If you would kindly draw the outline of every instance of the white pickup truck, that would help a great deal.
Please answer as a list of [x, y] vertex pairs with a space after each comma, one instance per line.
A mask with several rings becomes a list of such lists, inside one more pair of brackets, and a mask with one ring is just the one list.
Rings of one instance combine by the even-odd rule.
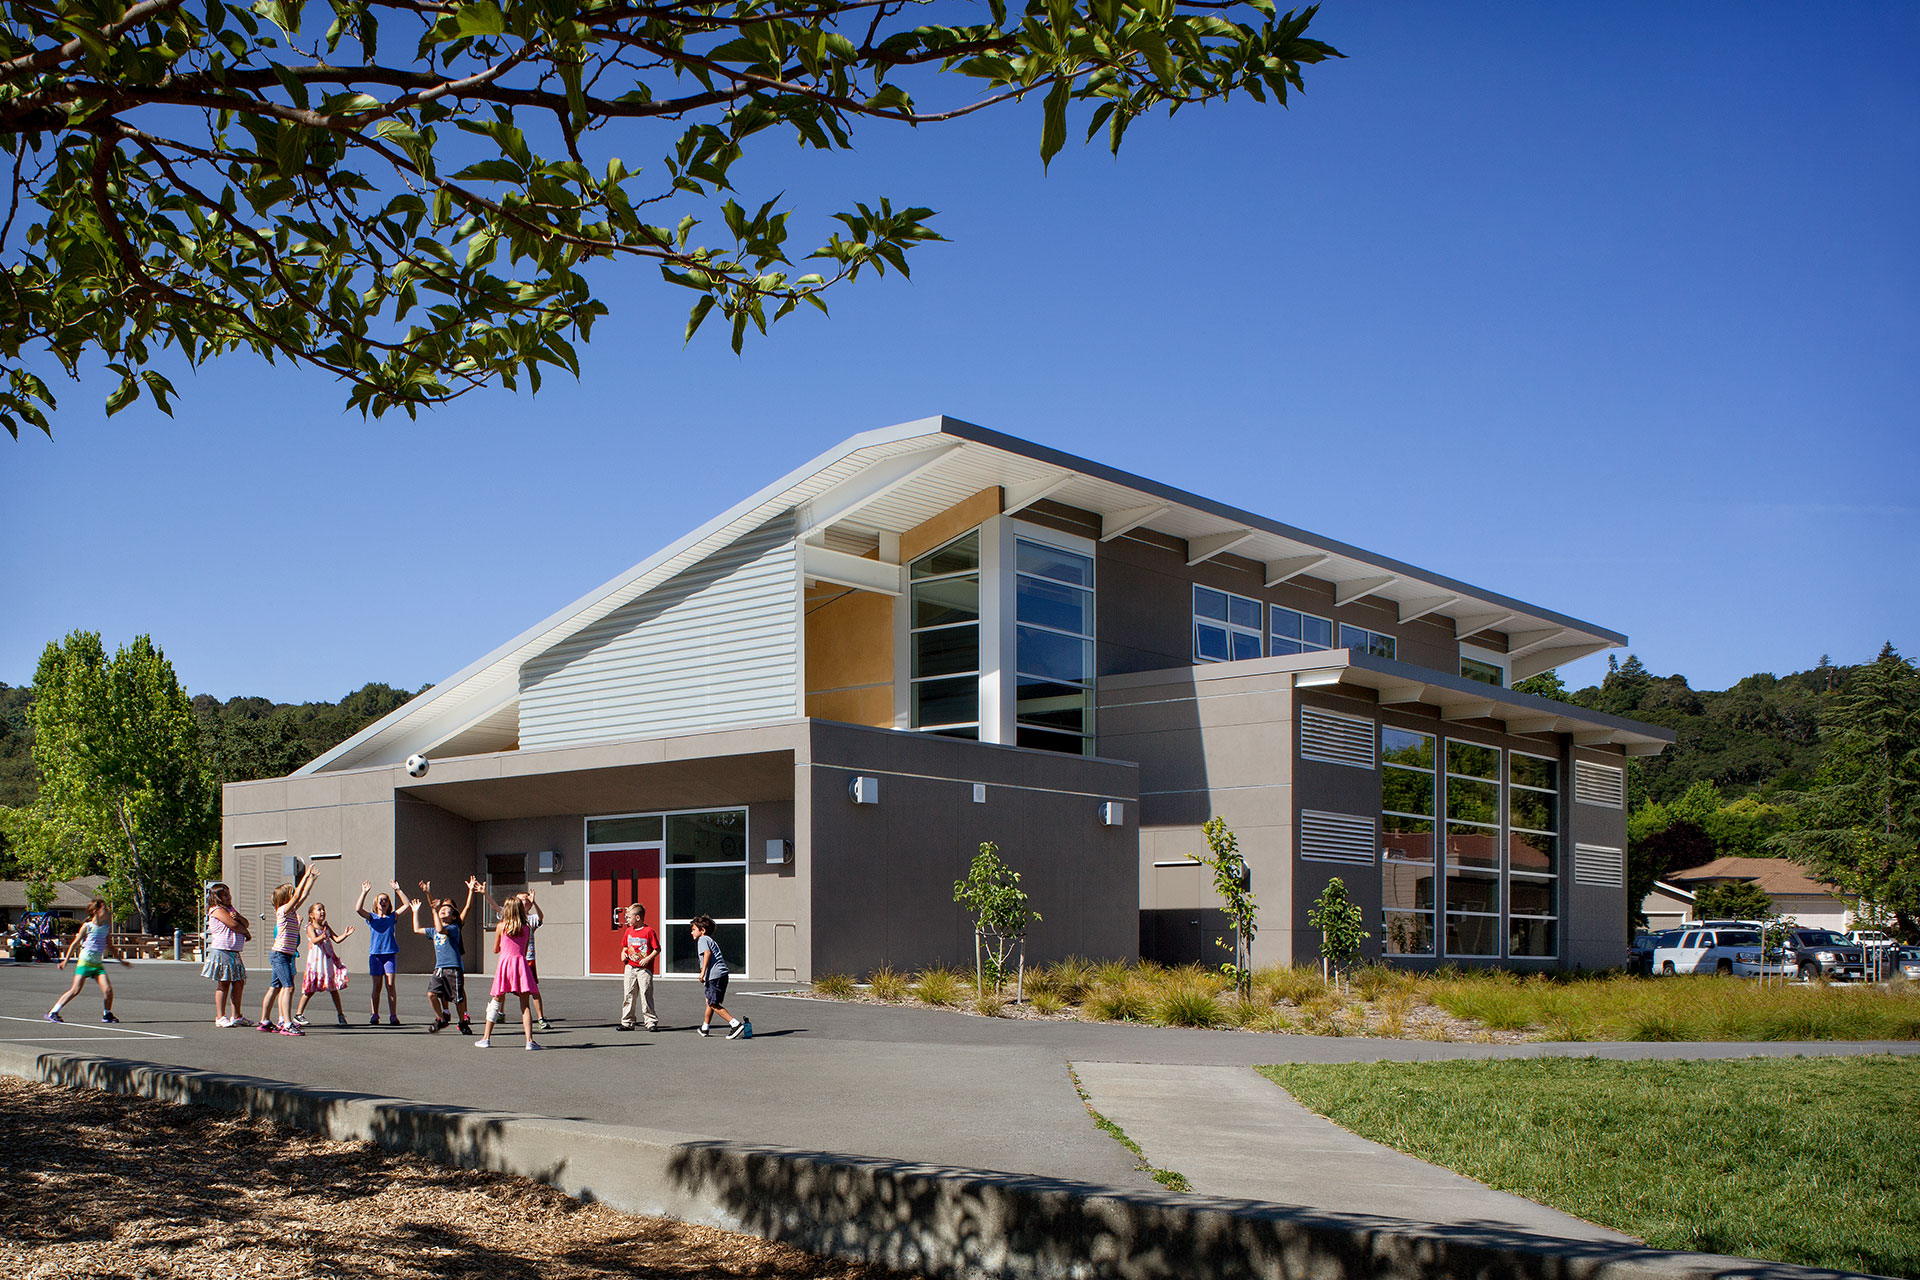
[[1672, 945], [1655, 948], [1653, 959], [1653, 973], [1664, 975], [1703, 973], [1749, 977], [1784, 973], [1787, 969], [1781, 964], [1763, 965], [1761, 935], [1756, 929], [1687, 929]]

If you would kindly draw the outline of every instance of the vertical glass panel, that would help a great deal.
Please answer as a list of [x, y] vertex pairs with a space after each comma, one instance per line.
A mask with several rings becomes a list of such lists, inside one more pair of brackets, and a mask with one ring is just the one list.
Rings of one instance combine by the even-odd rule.
[[979, 618], [979, 582], [976, 575], [915, 584], [912, 588], [912, 627], [919, 628], [974, 621]]
[[1381, 772], [1382, 806], [1384, 810], [1405, 814], [1432, 816], [1434, 812], [1434, 776], [1429, 772], [1419, 772], [1386, 766]]
[[1228, 632], [1223, 628], [1197, 622], [1195, 634], [1195, 656], [1198, 661], [1226, 661], [1229, 657]]
[[[674, 923], [663, 932], [667, 935], [664, 940], [669, 973], [698, 974], [699, 966], [694, 941], [687, 923]], [[739, 980], [746, 974], [748, 965], [745, 923], [721, 923], [717, 921], [713, 935], [729, 968], [732, 979]]]
[[1465, 779], [1449, 776], [1446, 785], [1446, 811], [1449, 819], [1479, 823], [1497, 823], [1499, 819], [1499, 788], [1497, 783]]
[[1450, 912], [1447, 916], [1447, 955], [1458, 957], [1499, 957], [1499, 920], [1497, 916], [1457, 915]]
[[1446, 744], [1447, 771], [1452, 774], [1495, 780], [1499, 779], [1499, 763], [1500, 757], [1498, 749], [1450, 739]]
[[1083, 737], [1019, 724], [1016, 728], [1016, 745], [1023, 747], [1053, 751], [1068, 754], [1089, 754], [1091, 740]]
[[1419, 910], [1430, 911], [1435, 907], [1435, 882], [1431, 867], [1389, 865], [1383, 869], [1383, 907], [1389, 911]]
[[919, 578], [977, 570], [980, 564], [979, 531], [975, 530], [960, 538], [913, 561], [911, 568], [911, 578]]
[[1382, 923], [1382, 934], [1384, 953], [1389, 956], [1431, 956], [1434, 952], [1434, 918], [1431, 912], [1384, 912]]
[[1499, 865], [1499, 851], [1497, 847], [1497, 827], [1464, 823], [1448, 822], [1446, 830], [1447, 855], [1450, 866], [1497, 869]]
[[1227, 621], [1227, 597], [1225, 593], [1197, 585], [1194, 589], [1194, 613], [1196, 617], [1223, 622]]
[[1088, 729], [1087, 720], [1092, 695], [1084, 686], [1020, 677], [1016, 707], [1016, 717], [1018, 722], [1083, 734]]
[[1557, 799], [1553, 794], [1514, 788], [1509, 788], [1508, 801], [1509, 821], [1512, 826], [1553, 833], [1557, 828]]
[[1434, 736], [1383, 726], [1381, 733], [1381, 757], [1383, 761], [1420, 769], [1432, 770], [1434, 766]]
[[1509, 757], [1510, 778], [1512, 782], [1519, 785], [1554, 791], [1558, 790], [1559, 765], [1557, 761], [1528, 755], [1518, 752], [1510, 752]]
[[1229, 596], [1229, 620], [1233, 626], [1257, 631], [1261, 630], [1261, 603], [1257, 600], [1236, 596]]
[[1342, 623], [1339, 628], [1340, 647], [1364, 651], [1369, 647], [1370, 633], [1365, 629]]
[[1512, 877], [1509, 882], [1508, 892], [1509, 912], [1515, 915], [1548, 916], [1555, 914], [1556, 881], [1548, 879], [1539, 880], [1523, 877]]
[[1495, 686], [1504, 686], [1505, 673], [1499, 666], [1463, 656], [1460, 660], [1460, 674], [1468, 679]]
[[725, 810], [715, 812], [669, 815], [666, 821], [666, 844], [667, 862], [676, 864], [744, 861], [747, 814], [744, 810]]
[[1394, 814], [1382, 814], [1382, 857], [1392, 860], [1430, 864], [1434, 861], [1434, 824], [1430, 821], [1405, 817]]
[[1510, 869], [1515, 872], [1543, 875], [1558, 875], [1559, 842], [1555, 836], [1510, 831], [1508, 841]]
[[1497, 914], [1501, 908], [1498, 898], [1499, 881], [1496, 877], [1467, 874], [1449, 874], [1446, 883], [1447, 906], [1448, 910]]
[[1092, 595], [1089, 591], [1022, 576], [1017, 583], [1016, 615], [1018, 620], [1080, 635], [1090, 635], [1092, 631]]
[[610, 844], [633, 844], [659, 842], [663, 834], [663, 820], [659, 815], [597, 819], [590, 819], [587, 824], [587, 843], [595, 845]]
[[1396, 658], [1396, 652], [1397, 646], [1394, 637], [1375, 633], [1370, 636], [1369, 652], [1377, 656], [1391, 660]]
[[964, 673], [977, 673], [979, 666], [979, 638], [977, 626], [962, 626], [914, 633], [912, 674], [916, 678]]
[[1262, 656], [1261, 640], [1258, 634], [1235, 631], [1231, 633], [1232, 654], [1234, 660], [1256, 659]]
[[978, 722], [979, 684], [977, 676], [920, 681], [912, 686], [914, 728]]
[[745, 916], [746, 888], [746, 868], [742, 866], [726, 867], [672, 867], [667, 874], [667, 912], [670, 919], [685, 919], [697, 914], [707, 914], [719, 918], [736, 918]]
[[1270, 653], [1275, 656], [1299, 654], [1304, 651], [1299, 641], [1277, 638], [1270, 641]]
[[1020, 674], [1038, 676], [1056, 680], [1083, 681], [1089, 678], [1091, 669], [1091, 644], [1086, 640], [1023, 626], [1017, 629], [1017, 666]]
[[1270, 609], [1271, 633], [1276, 639], [1282, 637], [1296, 641], [1300, 638], [1302, 617], [1300, 613], [1294, 610], [1275, 606]]
[[1553, 957], [1557, 955], [1557, 921], [1550, 919], [1528, 919], [1514, 918], [1509, 922], [1509, 957]]
[[1020, 573], [1036, 575], [1090, 588], [1093, 584], [1093, 562], [1091, 557], [1021, 538], [1017, 543], [1017, 565]]
[[1333, 648], [1333, 626], [1330, 620], [1303, 614], [1301, 639], [1306, 648], [1318, 650]]

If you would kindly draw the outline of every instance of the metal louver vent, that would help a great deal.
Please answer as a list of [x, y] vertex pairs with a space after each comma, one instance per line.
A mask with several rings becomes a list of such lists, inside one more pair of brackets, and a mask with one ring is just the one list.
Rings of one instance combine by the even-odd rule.
[[1575, 794], [1578, 802], [1602, 807], [1623, 808], [1625, 799], [1625, 777], [1622, 769], [1578, 761], [1575, 768]]
[[1299, 855], [1303, 860], [1369, 866], [1375, 863], [1375, 822], [1373, 818], [1304, 809], [1300, 815], [1298, 831]]
[[1374, 766], [1374, 726], [1371, 720], [1303, 706], [1300, 715], [1300, 754], [1301, 758], [1372, 770]]
[[1576, 843], [1574, 853], [1575, 883], [1589, 886], [1615, 888], [1624, 887], [1624, 861], [1622, 849]]

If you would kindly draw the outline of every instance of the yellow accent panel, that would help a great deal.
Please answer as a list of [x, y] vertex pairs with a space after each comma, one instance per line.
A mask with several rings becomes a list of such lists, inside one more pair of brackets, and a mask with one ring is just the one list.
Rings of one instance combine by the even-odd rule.
[[806, 716], [874, 727], [891, 728], [894, 722], [892, 688], [890, 684], [856, 689], [845, 689], [822, 693], [810, 693], [805, 697]]
[[902, 562], [906, 563], [976, 527], [1000, 513], [1003, 508], [1003, 491], [998, 485], [980, 491], [943, 512], [902, 533], [900, 537], [900, 554]]

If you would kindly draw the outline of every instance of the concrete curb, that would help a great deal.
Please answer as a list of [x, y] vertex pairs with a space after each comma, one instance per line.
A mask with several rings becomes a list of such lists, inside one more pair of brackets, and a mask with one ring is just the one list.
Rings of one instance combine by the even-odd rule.
[[538, 1179], [579, 1198], [628, 1212], [712, 1224], [824, 1254], [884, 1264], [943, 1280], [1171, 1280], [1196, 1275], [1239, 1280], [1829, 1280], [1848, 1274], [1774, 1263], [1533, 1236], [1502, 1228], [1432, 1225], [1201, 1197], [1128, 1192], [1048, 1179], [720, 1142], [671, 1132], [477, 1111], [83, 1054], [0, 1044], [0, 1074], [261, 1116], [338, 1140], [360, 1140], [456, 1166], [482, 1168]]

